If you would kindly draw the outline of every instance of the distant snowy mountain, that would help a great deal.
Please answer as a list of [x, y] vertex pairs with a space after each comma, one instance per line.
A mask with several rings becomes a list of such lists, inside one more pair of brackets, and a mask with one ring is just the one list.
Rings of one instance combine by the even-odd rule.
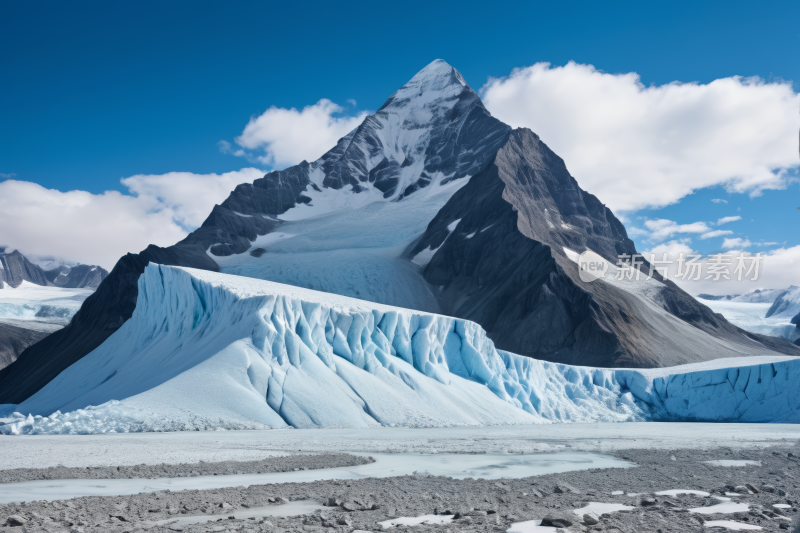
[[458, 71], [439, 59], [423, 69], [319, 160], [272, 172], [250, 184], [239, 185], [223, 203], [215, 207], [199, 229], [168, 249], [151, 246], [141, 253], [124, 256], [67, 327], [30, 348], [12, 365], [0, 372], [0, 402], [20, 403], [102, 344], [132, 316], [137, 305], [138, 280], [149, 262], [264, 279], [399, 307], [443, 313], [478, 323], [500, 349], [557, 362], [608, 367], [660, 367], [734, 356], [800, 354], [800, 349], [785, 340], [756, 335], [739, 329], [659, 275], [647, 282], [619, 285], [607, 280], [582, 282], [573, 256], [589, 249], [613, 264], [618, 255], [636, 252], [621, 223], [599, 199], [581, 189], [562, 161], [530, 129], [513, 129], [492, 117]]
[[717, 301], [722, 300], [738, 302], [755, 303], [772, 303], [787, 289], [756, 289], [756, 290], [740, 295], [722, 295], [722, 296], [706, 294], [700, 294], [696, 296], [703, 300]]
[[44, 272], [45, 276], [50, 284], [60, 287], [69, 288], [91, 288], [96, 289], [104, 279], [108, 276], [108, 272], [104, 269], [98, 266], [86, 265], [79, 265], [72, 267], [62, 265], [53, 269]]
[[[77, 291], [63, 290], [52, 287], [51, 273], [43, 271], [38, 265], [30, 261], [18, 251], [4, 252], [0, 256], [0, 370], [13, 363], [25, 349], [64, 327], [79, 309], [82, 302], [91, 294], [92, 290]], [[99, 286], [101, 279], [100, 272], [108, 274], [97, 266], [92, 275], [87, 276], [65, 276], [70, 282], [59, 286], [74, 288], [89, 287], [93, 289]], [[93, 267], [84, 267], [88, 272]]]
[[727, 359], [669, 369], [643, 370], [597, 369], [544, 362], [498, 350], [479, 325], [460, 319], [397, 308], [281, 284], [197, 270], [149, 265], [139, 280], [138, 302], [132, 317], [99, 348], [80, 360], [20, 405], [0, 406], [0, 434], [41, 434], [187, 430], [389, 426], [416, 427], [645, 420], [673, 421], [800, 422], [800, 389], [783, 385], [800, 379], [800, 359], [784, 356]]
[[14, 287], [18, 287], [23, 281], [27, 281], [37, 285], [47, 285], [47, 279], [42, 269], [37, 265], [29, 261], [18, 250], [8, 253], [0, 253], [0, 290], [7, 286]]

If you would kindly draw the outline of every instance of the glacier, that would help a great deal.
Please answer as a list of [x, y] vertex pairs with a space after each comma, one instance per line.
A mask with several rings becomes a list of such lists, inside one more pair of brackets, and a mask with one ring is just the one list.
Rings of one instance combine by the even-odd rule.
[[338, 427], [439, 427], [574, 422], [679, 421], [800, 422], [800, 394], [795, 384], [800, 376], [800, 360], [787, 356], [741, 357], [660, 369], [601, 369], [544, 362], [496, 349], [481, 327], [472, 322], [261, 280], [150, 263], [139, 280], [139, 294], [133, 317], [93, 352], [73, 364], [24, 403], [0, 406], [0, 433], [9, 435], [193, 430]]
[[702, 303], [723, 316], [731, 323], [749, 332], [766, 335], [783, 337], [793, 342], [800, 337], [800, 332], [792, 320], [800, 311], [800, 290], [796, 286], [782, 292], [777, 302], [754, 303], [744, 300], [730, 300], [702, 301]]

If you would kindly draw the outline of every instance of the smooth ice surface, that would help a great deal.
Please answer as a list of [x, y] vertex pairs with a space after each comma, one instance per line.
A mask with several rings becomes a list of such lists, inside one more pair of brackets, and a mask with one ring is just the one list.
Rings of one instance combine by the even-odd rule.
[[731, 467], [756, 466], [761, 466], [761, 462], [752, 460], [728, 460], [724, 459], [720, 460], [705, 461], [704, 463], [714, 466]]
[[531, 455], [473, 455], [451, 454], [429, 455], [403, 454], [371, 454], [377, 462], [359, 466], [277, 473], [227, 475], [148, 479], [79, 479], [40, 481], [0, 484], [0, 502], [65, 499], [83, 496], [104, 496], [134, 494], [159, 490], [208, 489], [275, 483], [295, 483], [330, 480], [394, 477], [419, 473], [463, 479], [468, 477], [490, 479], [515, 478], [595, 468], [622, 468], [635, 467], [632, 463], [609, 456], [586, 453], [559, 453]]
[[506, 533], [553, 533], [557, 531], [557, 527], [541, 526], [541, 520], [532, 520], [529, 521], [514, 523], [506, 531]]
[[774, 509], [775, 508], [782, 509], [790, 509], [792, 506], [788, 504], [773, 504]]
[[622, 504], [614, 503], [593, 502], [589, 502], [584, 507], [573, 510], [575, 514], [582, 517], [585, 514], [590, 514], [595, 516], [599, 516], [604, 513], [609, 513], [633, 509], [636, 507], [627, 506]]
[[401, 517], [388, 520], [378, 523], [385, 529], [400, 526], [415, 526], [424, 524], [428, 525], [437, 525], [450, 524], [453, 519], [453, 515], [423, 515], [416, 517]]
[[398, 426], [403, 427], [433, 427], [607, 421], [682, 420], [800, 422], [800, 390], [790, 385], [800, 380], [800, 359], [741, 358], [656, 370], [601, 369], [554, 364], [497, 350], [480, 326], [469, 321], [415, 311], [250, 278], [150, 264], [140, 278], [137, 306], [131, 319], [97, 349], [74, 364], [17, 407], [1, 407], [0, 428], [4, 434], [97, 433], [180, 430]]
[[761, 527], [750, 524], [739, 522], [727, 520], [719, 520], [715, 521], [708, 521], [704, 522], [704, 526], [708, 528], [714, 528], [718, 527], [736, 531], [741, 530], [761, 530]]
[[223, 515], [201, 515], [183, 516], [151, 522], [146, 521], [140, 522], [142, 526], [147, 527], [166, 525], [184, 525], [199, 524], [217, 521], [221, 518], [226, 519], [231, 516], [238, 520], [245, 520], [250, 518], [281, 517], [298, 516], [308, 514], [312, 514], [317, 510], [326, 508], [321, 503], [311, 500], [298, 500], [279, 505], [238, 509], [228, 512]]
[[715, 301], [699, 300], [717, 313], [721, 314], [731, 323], [747, 331], [760, 334], [783, 337], [793, 341], [800, 337], [797, 328], [790, 322], [797, 312], [800, 312], [800, 308], [792, 315], [793, 308], [781, 313], [776, 314], [768, 318], [765, 315], [772, 305], [771, 303], [751, 303], [747, 302], [722, 300]]
[[791, 446], [800, 439], [800, 424], [747, 424], [669, 423], [650, 422], [619, 424], [615, 423], [433, 428], [405, 428], [329, 429], [145, 433], [89, 435], [27, 435], [2, 440], [3, 452], [0, 456], [0, 469], [25, 468], [44, 468], [60, 465], [71, 467], [193, 463], [203, 460], [208, 462], [261, 460], [265, 457], [289, 453], [342, 452], [355, 451], [370, 454], [387, 452], [425, 454], [449, 453], [470, 454], [510, 454], [564, 451], [584, 451], [604, 453], [633, 448], [644, 448], [655, 450], [730, 448], [739, 450], [767, 448], [771, 446]]

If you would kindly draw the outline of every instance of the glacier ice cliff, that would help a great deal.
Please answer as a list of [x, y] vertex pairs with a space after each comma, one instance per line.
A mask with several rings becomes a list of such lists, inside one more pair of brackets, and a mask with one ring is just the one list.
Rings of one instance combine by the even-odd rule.
[[480, 326], [467, 320], [409, 310], [271, 282], [192, 269], [149, 264], [139, 280], [138, 301], [132, 318], [95, 350], [65, 370], [21, 405], [0, 405], [0, 433], [9, 434], [90, 433], [179, 430], [397, 426], [428, 427], [609, 421], [676, 420], [762, 422], [800, 422], [800, 394], [795, 384], [800, 376], [800, 360], [783, 356], [739, 358], [650, 370], [601, 369], [550, 363], [498, 350]]

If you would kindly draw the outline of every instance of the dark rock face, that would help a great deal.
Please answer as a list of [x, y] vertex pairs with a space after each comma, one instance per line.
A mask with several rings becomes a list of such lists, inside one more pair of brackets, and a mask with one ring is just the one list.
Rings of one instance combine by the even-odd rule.
[[97, 288], [100, 284], [108, 275], [107, 271], [98, 266], [84, 265], [80, 265], [73, 267], [61, 266], [51, 270], [45, 271], [45, 275], [49, 283], [59, 287], [70, 288]]
[[0, 264], [2, 268], [3, 281], [12, 287], [17, 288], [24, 280], [38, 285], [47, 285], [47, 279], [42, 269], [37, 265], [28, 261], [18, 250], [10, 253], [4, 253], [0, 254]]
[[[660, 313], [623, 290], [606, 283], [585, 283], [579, 280], [577, 265], [565, 256], [564, 247], [579, 252], [589, 248], [615, 264], [617, 254], [636, 254], [634, 245], [615, 216], [593, 196], [581, 190], [562, 162], [532, 131], [515, 129], [491, 165], [455, 194], [430, 223], [425, 233], [408, 253], [411, 258], [425, 248], [438, 249], [424, 271], [425, 280], [440, 288], [439, 299], [444, 313], [479, 322], [500, 349], [562, 363], [607, 367], [657, 367], [762, 352], [764, 347], [781, 353], [800, 354], [789, 342], [742, 332], [667, 280], [655, 303], [667, 313]], [[447, 226], [460, 219], [452, 235]]]
[[47, 336], [49, 332], [24, 328], [9, 324], [4, 323], [0, 323], [0, 371], [15, 361], [24, 350]]

